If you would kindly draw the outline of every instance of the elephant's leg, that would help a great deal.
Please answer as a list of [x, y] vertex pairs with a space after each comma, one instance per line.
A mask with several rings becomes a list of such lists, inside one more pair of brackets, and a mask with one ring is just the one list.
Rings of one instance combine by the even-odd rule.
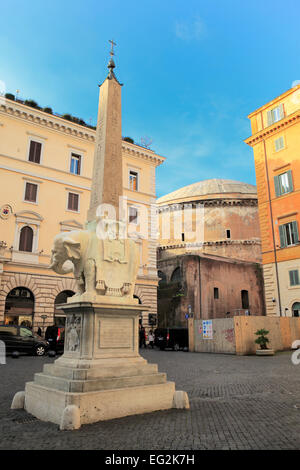
[[84, 280], [83, 273], [80, 275], [75, 277], [76, 281], [77, 289], [77, 291], [74, 297], [77, 296], [77, 297], [81, 295], [85, 292], [85, 284]]
[[95, 261], [92, 259], [88, 259], [85, 264], [84, 274], [85, 276], [85, 288], [86, 292], [95, 292], [96, 284], [96, 270]]
[[132, 289], [131, 284], [132, 283], [124, 283], [121, 289], [122, 295], [128, 295]]

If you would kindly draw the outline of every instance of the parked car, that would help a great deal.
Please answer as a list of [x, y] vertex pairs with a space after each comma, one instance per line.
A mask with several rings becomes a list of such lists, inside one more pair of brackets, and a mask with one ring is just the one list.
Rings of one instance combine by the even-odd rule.
[[176, 351], [180, 350], [188, 350], [189, 343], [188, 340], [188, 328], [177, 328], [157, 328], [155, 331], [155, 345], [162, 350], [167, 349], [172, 349]]
[[0, 340], [4, 342], [6, 347], [6, 352], [8, 353], [16, 351], [24, 353], [33, 354], [39, 356], [43, 356], [49, 347], [49, 343], [45, 340], [39, 336], [33, 333], [28, 327], [9, 325], [0, 325]]
[[54, 326], [48, 326], [45, 333], [45, 339], [48, 341], [50, 349], [57, 352], [63, 352], [64, 350], [64, 336], [65, 328], [52, 325]]

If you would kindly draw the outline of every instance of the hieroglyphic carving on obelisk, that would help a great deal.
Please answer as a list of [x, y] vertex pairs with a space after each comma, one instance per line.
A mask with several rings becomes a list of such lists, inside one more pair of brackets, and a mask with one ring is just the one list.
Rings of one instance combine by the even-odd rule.
[[114, 73], [115, 64], [113, 60], [113, 41], [110, 41], [112, 45], [111, 58], [108, 65], [109, 73], [107, 77], [100, 87], [95, 149], [90, 205], [87, 216], [88, 223], [96, 220], [96, 213], [97, 207], [101, 204], [109, 204], [115, 207], [117, 221], [119, 217], [118, 209], [119, 205], [119, 197], [123, 195], [122, 161], [122, 141], [121, 118], [121, 85], [118, 81]]

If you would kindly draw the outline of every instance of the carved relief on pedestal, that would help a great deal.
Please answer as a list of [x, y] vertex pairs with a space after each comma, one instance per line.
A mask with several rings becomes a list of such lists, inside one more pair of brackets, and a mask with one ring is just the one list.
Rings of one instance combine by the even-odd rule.
[[79, 352], [80, 348], [80, 343], [82, 324], [82, 316], [73, 314], [68, 316], [66, 320], [65, 339], [65, 352]]

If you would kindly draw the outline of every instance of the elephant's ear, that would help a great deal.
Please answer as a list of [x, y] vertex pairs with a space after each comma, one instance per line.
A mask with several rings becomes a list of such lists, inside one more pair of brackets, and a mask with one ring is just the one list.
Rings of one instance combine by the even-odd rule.
[[78, 242], [76, 242], [70, 238], [66, 238], [63, 243], [64, 247], [66, 248], [67, 252], [69, 258], [80, 259], [80, 254], [81, 256], [80, 249], [80, 243]]

